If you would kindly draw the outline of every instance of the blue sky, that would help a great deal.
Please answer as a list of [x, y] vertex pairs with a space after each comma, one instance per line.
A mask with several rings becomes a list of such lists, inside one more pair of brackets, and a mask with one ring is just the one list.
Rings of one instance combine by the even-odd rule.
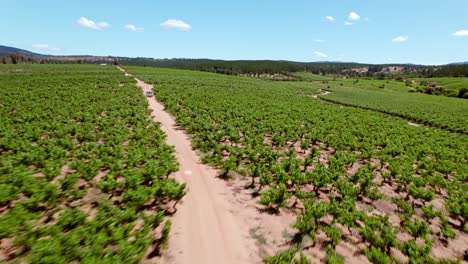
[[8, 45], [48, 54], [79, 54], [166, 58], [263, 59], [306, 61], [350, 61], [368, 63], [398, 63], [441, 64], [459, 61], [468, 61], [468, 0], [292, 0], [288, 1], [270, 0], [239, 0], [235, 1], [195, 0], [137, 0], [131, 1], [107, 0], [0, 0], [1, 11], [0, 24], [1, 45]]

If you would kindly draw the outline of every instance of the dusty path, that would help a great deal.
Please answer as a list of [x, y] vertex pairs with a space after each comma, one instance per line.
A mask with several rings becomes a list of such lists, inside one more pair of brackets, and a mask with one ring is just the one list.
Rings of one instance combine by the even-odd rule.
[[[259, 213], [252, 198], [238, 190], [235, 192], [233, 183], [227, 183], [217, 178], [217, 172], [212, 168], [201, 163], [195, 151], [193, 151], [188, 137], [177, 125], [174, 118], [164, 111], [164, 106], [152, 98], [147, 97], [153, 120], [161, 123], [161, 128], [167, 135], [166, 143], [175, 147], [177, 158], [180, 164], [180, 170], [173, 177], [179, 181], [187, 183], [188, 193], [177, 208], [177, 212], [172, 219], [172, 228], [169, 241], [169, 248], [158, 262], [167, 263], [215, 264], [222, 263], [261, 263], [261, 255], [274, 253], [280, 244], [284, 243], [282, 236], [283, 232], [290, 224], [294, 218], [290, 215], [285, 215], [281, 217]], [[135, 78], [139, 87], [145, 92], [151, 90], [153, 86]], [[270, 244], [266, 237], [274, 239]], [[124, 69], [118, 68], [125, 73]]]
[[320, 96], [327, 95], [331, 93], [332, 92], [328, 91], [320, 90], [320, 93], [318, 94], [312, 95], [312, 98], [318, 99], [319, 97]]

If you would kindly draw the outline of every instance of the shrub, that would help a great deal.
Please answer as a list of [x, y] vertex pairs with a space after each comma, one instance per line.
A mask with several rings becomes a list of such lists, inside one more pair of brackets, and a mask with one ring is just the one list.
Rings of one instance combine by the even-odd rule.
[[468, 94], [468, 88], [461, 88], [458, 93], [458, 96], [456, 97], [461, 98], [467, 98], [464, 96]]

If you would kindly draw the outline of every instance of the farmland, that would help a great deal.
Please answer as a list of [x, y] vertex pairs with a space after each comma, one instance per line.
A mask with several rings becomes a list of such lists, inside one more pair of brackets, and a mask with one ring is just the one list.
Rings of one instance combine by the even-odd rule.
[[[299, 74], [303, 81], [272, 81], [194, 71], [124, 66], [126, 71], [154, 86], [155, 96], [176, 119], [177, 124], [188, 134], [192, 145], [204, 163], [215, 168], [219, 180], [238, 184], [250, 193], [259, 214], [269, 214], [279, 217], [293, 214], [292, 233], [282, 233], [289, 240], [277, 254], [262, 255], [265, 263], [342, 263], [346, 261], [380, 263], [429, 263], [462, 261], [468, 249], [468, 184], [466, 100], [408, 93], [402, 83], [376, 80], [335, 79], [311, 74]], [[111, 66], [79, 65], [24, 65], [0, 65], [0, 154], [0, 260], [15, 263], [137, 263], [162, 254], [169, 244], [172, 222], [168, 215], [178, 213], [174, 207], [185, 196], [203, 201], [184, 183], [175, 181], [172, 176], [181, 167], [158, 124], [149, 119], [148, 103], [133, 80]], [[200, 220], [187, 215], [189, 222], [202, 223], [208, 212], [204, 210]], [[204, 175], [187, 174], [192, 184]], [[254, 234], [259, 239], [269, 244], [274, 239]], [[422, 123], [428, 126], [410, 126], [409, 121]], [[222, 212], [213, 216], [230, 214]]]
[[[378, 111], [406, 118], [413, 121], [432, 126], [448, 130], [453, 132], [468, 133], [468, 120], [465, 115], [468, 111], [468, 103], [463, 99], [421, 94], [417, 94], [386, 89], [380, 89], [376, 87], [372, 89], [350, 84], [341, 86], [340, 84], [334, 83], [327, 88], [333, 92], [322, 97], [323, 99], [339, 103]], [[390, 86], [382, 82], [384, 86]]]
[[[241, 178], [248, 188], [254, 189], [264, 212], [280, 215], [287, 210], [297, 214], [289, 250], [264, 258], [267, 263], [300, 263], [314, 262], [343, 263], [345, 255], [351, 261], [355, 256], [364, 255], [370, 263], [400, 262], [425, 263], [462, 260], [467, 249], [468, 241], [466, 221], [468, 216], [467, 155], [468, 143], [465, 133], [451, 133], [448, 128], [466, 131], [465, 101], [439, 101], [439, 111], [425, 112], [437, 97], [417, 96], [421, 102], [412, 111], [422, 122], [429, 120], [445, 129], [409, 126], [406, 119], [374, 111], [324, 102], [313, 97], [327, 84], [312, 82], [299, 83], [289, 82], [285, 83], [186, 71], [127, 66], [125, 70], [156, 86], [155, 95], [177, 119], [177, 123], [191, 135], [193, 147], [201, 153], [204, 162], [218, 168], [220, 179]], [[400, 103], [392, 102], [399, 113], [414, 102], [413, 97]], [[364, 96], [353, 101], [362, 104], [388, 96], [382, 93], [370, 98]], [[340, 97], [341, 90], [331, 87], [332, 95], [336, 92], [336, 100], [349, 100], [346, 96]], [[412, 93], [397, 94], [399, 99]], [[411, 117], [409, 111], [403, 117]]]
[[16, 263], [138, 263], [148, 253], [157, 254], [167, 243], [167, 237], [171, 224], [165, 217], [175, 202], [181, 199], [185, 192], [185, 186], [167, 177], [179, 167], [173, 155], [173, 148], [165, 144], [165, 136], [157, 124], [149, 120], [146, 100], [135, 85], [133, 79], [125, 78], [115, 67], [86, 65], [6, 65], [0, 67], [0, 198], [0, 261], [10, 261]]
[[335, 80], [336, 78], [314, 74], [307, 72], [297, 72], [293, 74], [293, 76], [301, 78], [305, 80], [312, 81], [328, 81]]
[[0, 18], [0, 154], [0, 264], [348, 264], [468, 264], [468, 0], [438, 1], [343, 1], [169, 1], [138, 1], [128, 2], [79, 0], [27, 1], [5, 0]]
[[465, 100], [459, 98], [431, 95], [416, 93], [409, 93], [408, 88], [404, 82], [385, 80], [355, 79], [345, 79], [333, 78], [305, 73], [296, 73], [295, 76], [301, 76], [306, 81], [314, 83], [314, 87], [323, 91], [330, 92], [319, 97], [329, 102], [366, 109], [401, 117], [410, 121], [454, 132], [468, 134], [468, 122], [466, 115], [468, 109], [468, 105]]
[[415, 79], [416, 81], [423, 82], [432, 82], [436, 83], [441, 86], [445, 89], [453, 91], [457, 94], [461, 88], [468, 88], [468, 78], [458, 77], [460, 78], [448, 78], [438, 77], [436, 78], [423, 78]]

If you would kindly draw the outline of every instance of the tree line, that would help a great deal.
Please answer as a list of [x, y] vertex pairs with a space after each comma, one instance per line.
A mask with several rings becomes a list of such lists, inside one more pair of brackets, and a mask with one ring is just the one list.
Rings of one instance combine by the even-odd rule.
[[[187, 58], [173, 59], [135, 58], [87, 56], [83, 59], [70, 60], [70, 58], [77, 56], [57, 56], [37, 57], [20, 54], [12, 54], [2, 58], [1, 63], [6, 64], [29, 63], [44, 63], [48, 64], [67, 63], [89, 63], [93, 64], [106, 63], [110, 63], [137, 66], [142, 66], [170, 68], [211, 72], [229, 75], [258, 74], [275, 74], [280, 73], [285, 74], [293, 72], [308, 72], [321, 75], [330, 75], [342, 77], [363, 77], [380, 79], [406, 77], [418, 77], [422, 78], [439, 77], [468, 77], [468, 65], [429, 66], [408, 64], [383, 64], [379, 65], [341, 62], [304, 62], [264, 60], [239, 60], [233, 61], [202, 59], [191, 59]], [[395, 71], [389, 70], [393, 68]]]

